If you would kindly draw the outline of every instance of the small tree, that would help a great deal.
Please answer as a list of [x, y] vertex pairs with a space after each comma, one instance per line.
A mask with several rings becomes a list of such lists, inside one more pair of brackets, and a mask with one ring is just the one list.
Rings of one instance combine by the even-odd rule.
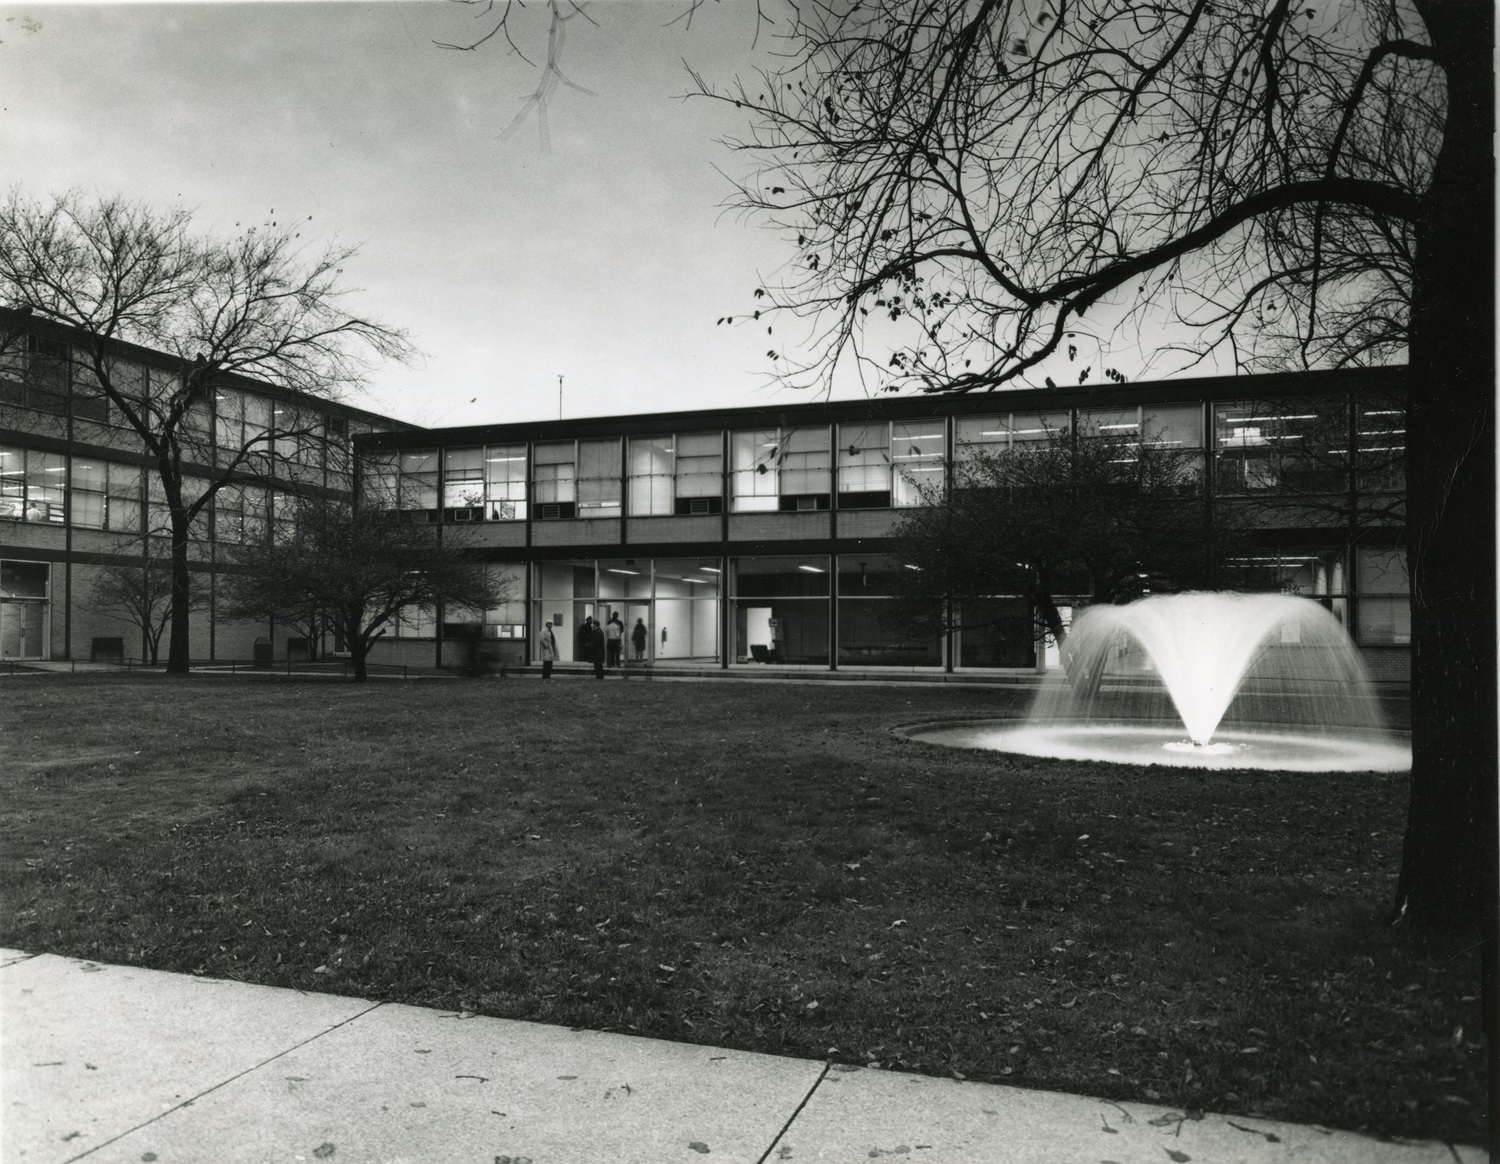
[[958, 462], [951, 487], [931, 489], [926, 507], [909, 510], [896, 530], [897, 552], [913, 569], [896, 572], [910, 602], [960, 604], [1004, 594], [1025, 597], [1039, 622], [1058, 643], [1066, 637], [1056, 599], [1063, 594], [1083, 594], [1096, 603], [1126, 602], [1151, 590], [1194, 588], [1215, 583], [1218, 563], [1240, 543], [1241, 531], [1230, 516], [1211, 510], [1198, 475], [1200, 465], [1153, 437], [1137, 441], [1085, 427], [1075, 433], [1051, 429], [1045, 437], [996, 452], [980, 452]]
[[485, 609], [504, 599], [503, 589], [491, 571], [471, 557], [457, 539], [456, 531], [400, 522], [382, 512], [356, 508], [344, 501], [303, 499], [297, 505], [294, 524], [273, 540], [239, 548], [233, 570], [222, 575], [222, 610], [228, 617], [273, 618], [315, 630], [326, 629], [340, 635], [350, 652], [357, 682], [366, 680], [369, 650], [404, 610], [448, 604]]
[[[127, 564], [118, 560], [101, 566], [93, 584], [93, 600], [99, 610], [128, 622], [141, 631], [143, 651], [152, 665], [158, 664], [160, 640], [171, 620], [173, 587], [170, 557], [149, 551], [137, 564]], [[199, 595], [190, 590], [189, 602], [193, 606], [201, 606]]]
[[[242, 375], [327, 399], [364, 377], [360, 350], [400, 359], [411, 349], [401, 332], [344, 310], [343, 264], [356, 252], [332, 245], [308, 257], [295, 227], [273, 221], [225, 241], [195, 233], [186, 210], [158, 211], [113, 197], [91, 202], [75, 191], [38, 204], [14, 189], [0, 203], [0, 300], [22, 313], [66, 325], [79, 333], [70, 375], [75, 387], [101, 397], [142, 440], [170, 516], [172, 605], [168, 671], [186, 673], [189, 654], [189, 544], [193, 524], [230, 481], [268, 477], [289, 446], [326, 439], [316, 409], [288, 408], [280, 417], [227, 438], [214, 416], [214, 397]], [[176, 367], [156, 369], [143, 381], [139, 368], [116, 358], [116, 340], [137, 343], [175, 356]]]

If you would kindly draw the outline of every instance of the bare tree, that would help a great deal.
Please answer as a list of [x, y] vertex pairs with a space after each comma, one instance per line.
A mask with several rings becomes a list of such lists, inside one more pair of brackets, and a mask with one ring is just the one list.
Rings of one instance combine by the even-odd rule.
[[[152, 665], [158, 664], [161, 637], [171, 621], [173, 589], [170, 556], [152, 552], [149, 546], [145, 556], [132, 565], [118, 557], [101, 565], [93, 583], [92, 592], [94, 603], [101, 612], [115, 616], [139, 629], [144, 653]], [[190, 589], [190, 604], [196, 608], [202, 605], [198, 591]], [[121, 548], [122, 554], [139, 553], [140, 542]]]
[[1143, 347], [1183, 344], [1149, 334], [1161, 322], [1187, 331], [1191, 359], [1222, 351], [1241, 368], [1359, 365], [1410, 355], [1406, 472], [1413, 606], [1414, 770], [1409, 825], [1394, 915], [1439, 923], [1480, 921], [1494, 940], [1496, 788], [1494, 562], [1492, 10], [1486, 0], [1349, 0], [1245, 6], [1205, 0], [881, 0], [855, 5], [811, 0], [793, 10], [785, 66], [723, 93], [698, 87], [745, 110], [751, 131], [735, 145], [759, 163], [735, 195], [739, 208], [783, 227], [798, 250], [793, 276], [757, 290], [759, 322], [809, 320], [812, 356], [799, 363], [779, 343], [770, 350], [786, 383], [825, 387], [846, 369], [879, 390], [978, 391], [1034, 379], [1086, 327], [1138, 326]]
[[[185, 674], [189, 657], [189, 537], [194, 524], [221, 489], [234, 479], [268, 478], [292, 445], [326, 438], [315, 408], [286, 408], [263, 424], [231, 428], [215, 422], [215, 396], [244, 375], [315, 397], [331, 398], [363, 378], [366, 355], [402, 358], [411, 350], [402, 332], [345, 311], [342, 265], [355, 251], [335, 246], [305, 254], [297, 227], [270, 222], [225, 241], [195, 234], [186, 210], [158, 211], [113, 197], [91, 202], [74, 191], [40, 204], [13, 189], [0, 205], [0, 300], [24, 313], [76, 328], [79, 364], [72, 372], [91, 391], [104, 396], [144, 444], [171, 520], [172, 608], [168, 671]], [[118, 359], [115, 341], [131, 341], [175, 356], [177, 366], [140, 379], [138, 366]]]
[[467, 553], [458, 530], [401, 522], [382, 511], [334, 500], [306, 498], [297, 503], [295, 526], [286, 536], [241, 546], [232, 569], [221, 577], [221, 610], [227, 617], [268, 618], [314, 626], [338, 635], [350, 652], [357, 682], [367, 679], [367, 658], [374, 643], [392, 629], [403, 611], [447, 604], [483, 610], [496, 605], [506, 596], [494, 572]]

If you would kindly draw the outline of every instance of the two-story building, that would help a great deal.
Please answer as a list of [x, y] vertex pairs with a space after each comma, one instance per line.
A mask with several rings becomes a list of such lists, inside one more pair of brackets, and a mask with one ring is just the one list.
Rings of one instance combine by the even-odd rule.
[[644, 661], [689, 668], [916, 669], [927, 672], [1036, 668], [1048, 651], [1023, 601], [1000, 593], [943, 616], [944, 633], [914, 635], [889, 616], [898, 560], [891, 535], [903, 512], [941, 489], [966, 457], [1061, 432], [1147, 434], [1179, 451], [1208, 504], [1239, 507], [1255, 527], [1254, 549], [1228, 565], [1235, 586], [1302, 593], [1328, 606], [1346, 625], [1378, 677], [1399, 680], [1409, 676], [1409, 613], [1402, 527], [1405, 368], [1391, 368], [826, 403], [808, 403], [369, 434], [355, 439], [364, 502], [391, 509], [395, 519], [456, 527], [505, 580], [510, 599], [492, 611], [413, 611], [377, 651], [381, 660], [428, 666], [457, 663], [457, 644], [479, 621], [513, 663], [536, 662], [538, 630], [551, 621], [564, 660], [581, 658], [575, 634], [585, 618], [622, 618], [631, 658], [638, 626], [645, 629]]

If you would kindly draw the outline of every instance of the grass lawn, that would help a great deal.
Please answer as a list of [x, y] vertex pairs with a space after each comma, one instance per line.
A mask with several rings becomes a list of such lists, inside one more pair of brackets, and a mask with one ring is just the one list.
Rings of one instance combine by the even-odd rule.
[[1407, 779], [1385, 775], [1210, 774], [956, 752], [895, 740], [887, 729], [907, 722], [1009, 713], [1025, 699], [1012, 690], [756, 683], [599, 683], [586, 679], [370, 683], [41, 676], [4, 680], [0, 717], [0, 944], [24, 949], [509, 1017], [1386, 1133], [1485, 1142], [1478, 955], [1465, 940], [1425, 946], [1373, 920], [1393, 894]]

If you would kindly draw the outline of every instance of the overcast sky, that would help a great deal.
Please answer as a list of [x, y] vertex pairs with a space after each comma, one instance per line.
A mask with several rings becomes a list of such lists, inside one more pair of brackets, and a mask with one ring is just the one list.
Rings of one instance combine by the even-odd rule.
[[[560, 89], [549, 109], [550, 149], [543, 149], [535, 121], [503, 133], [539, 78], [496, 44], [476, 53], [442, 51], [432, 41], [462, 39], [486, 27], [471, 8], [439, 0], [427, 3], [78, 5], [0, 5], [0, 177], [38, 197], [71, 187], [191, 208], [205, 228], [224, 231], [266, 220], [305, 222], [304, 237], [360, 243], [361, 255], [347, 272], [361, 310], [408, 330], [423, 354], [411, 367], [383, 366], [360, 404], [429, 425], [556, 417], [560, 373], [566, 416], [807, 399], [767, 387], [764, 330], [715, 326], [718, 318], [750, 309], [753, 289], [791, 254], [775, 234], [722, 211], [729, 184], [714, 168], [740, 165], [715, 139], [737, 128], [731, 110], [710, 102], [677, 100], [690, 86], [683, 60], [725, 82], [752, 61], [753, 6], [728, 0], [701, 14], [690, 31], [667, 26], [683, 5], [636, 2], [592, 5], [598, 28], [574, 24], [565, 47], [565, 72], [597, 97]], [[533, 10], [523, 32], [545, 50], [545, 12]]]

